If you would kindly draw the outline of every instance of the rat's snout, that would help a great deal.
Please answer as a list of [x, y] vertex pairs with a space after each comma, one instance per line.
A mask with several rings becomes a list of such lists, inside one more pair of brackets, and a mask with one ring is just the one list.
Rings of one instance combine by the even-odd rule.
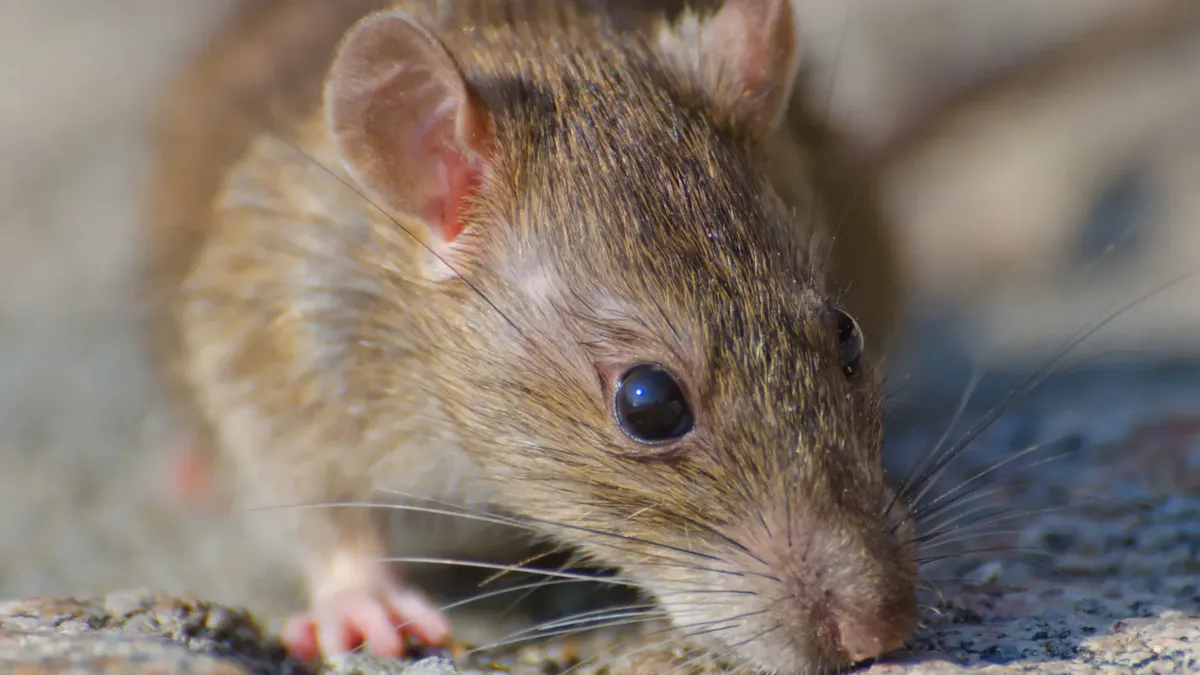
[[[912, 539], [897, 535], [882, 523], [868, 525], [859, 519], [828, 514], [820, 517], [791, 513], [788, 518], [773, 519], [766, 517], [727, 532], [739, 545], [720, 556], [738, 576], [723, 576], [718, 583], [735, 592], [728, 607], [722, 607], [716, 622], [724, 628], [710, 636], [724, 648], [758, 668], [783, 675], [830, 671], [882, 656], [901, 647], [917, 625], [916, 577], [917, 567]], [[679, 611], [678, 622], [694, 621], [698, 607]], [[707, 612], [713, 612], [712, 597], [697, 598]]]
[[815, 546], [804, 556], [781, 561], [782, 565], [774, 574], [780, 581], [780, 590], [789, 609], [781, 609], [779, 621], [790, 628], [791, 639], [808, 645], [807, 649], [817, 661], [842, 665], [869, 660], [902, 647], [916, 623], [916, 600], [913, 585], [901, 562], [862, 556], [866, 550], [854, 544], [839, 552], [832, 549], [814, 556]]
[[900, 648], [913, 628], [913, 622], [904, 619], [911, 613], [897, 607], [851, 607], [842, 603], [841, 607], [834, 606], [829, 609], [826, 620], [832, 639], [832, 644], [846, 661], [855, 663], [871, 659]]
[[809, 522], [801, 535], [784, 533], [760, 539], [752, 551], [767, 567], [771, 576], [779, 580], [774, 593], [789, 609], [781, 609], [778, 620], [791, 628], [790, 638], [799, 644], [807, 643], [809, 652], [816, 661], [843, 665], [875, 658], [901, 647], [917, 624], [917, 609], [915, 589], [916, 567], [913, 553], [883, 528], [850, 526], [835, 520], [831, 522]]

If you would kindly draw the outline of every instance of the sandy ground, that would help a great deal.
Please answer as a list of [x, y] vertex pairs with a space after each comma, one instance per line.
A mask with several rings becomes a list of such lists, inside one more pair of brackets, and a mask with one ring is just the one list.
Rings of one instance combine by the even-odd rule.
[[[290, 576], [279, 573], [271, 554], [241, 535], [239, 522], [168, 510], [155, 493], [163, 432], [154, 415], [157, 399], [135, 323], [138, 310], [128, 295], [136, 256], [137, 199], [145, 166], [145, 125], [154, 92], [177, 58], [221, 9], [215, 0], [8, 0], [0, 5], [0, 597], [45, 593], [96, 593], [133, 586], [195, 591], [217, 600], [276, 610], [291, 597]], [[908, 74], [885, 93], [897, 102], [916, 96], [917, 71], [952, 62], [963, 72], [970, 59], [945, 59], [947, 53], [973, 54], [979, 64], [1077, 25], [1113, 2], [1063, 2], [1061, 11], [1039, 23], [1015, 18], [987, 23], [984, 10], [948, 23], [961, 29], [937, 39], [916, 19], [889, 33], [863, 33], [874, 42], [858, 51], [843, 46], [846, 92], [838, 105], [860, 112], [878, 104], [865, 93], [887, 64]], [[1180, 366], [1148, 366], [1091, 380], [1070, 381], [1046, 394], [1006, 420], [1017, 427], [1033, 418], [1042, 420], [1008, 432], [1027, 442], [1064, 428], [1098, 437], [1097, 448], [1175, 409], [1183, 414], [1200, 412], [1200, 380]], [[925, 403], [920, 410], [947, 413], [961, 379], [942, 379], [966, 359], [929, 335], [946, 337], [950, 330], [919, 333], [897, 381], [915, 381], [901, 399]], [[1185, 352], [1200, 316], [1192, 291], [1136, 314], [1112, 348]], [[1073, 309], [1071, 294], [1059, 295], [1060, 305], [1039, 305], [1038, 313], [1004, 325], [1016, 336], [1041, 331], [1040, 319]], [[937, 433], [923, 414], [913, 418], [919, 431], [897, 430], [897, 459]], [[1200, 484], [1175, 474], [1152, 490], [1155, 499], [1199, 494]], [[1120, 453], [1099, 450], [1075, 470], [1112, 468]], [[1200, 613], [1195, 586], [1175, 603], [1181, 612]], [[1177, 204], [1172, 212], [1177, 233], [1192, 220]], [[1200, 474], [1200, 463], [1182, 463], [1182, 476]], [[1169, 177], [1186, 188], [1190, 174], [1182, 169]], [[927, 11], [936, 3], [911, 0], [910, 6]], [[1012, 3], [1014, 17], [1036, 4]], [[1153, 467], [1134, 461], [1121, 469], [1137, 471]], [[965, 34], [989, 34], [992, 40], [971, 42]], [[813, 21], [835, 22], [814, 8]], [[995, 441], [992, 452], [1011, 451], [1011, 446]], [[911, 58], [881, 59], [888, 50]], [[944, 77], [966, 75], [946, 65]], [[1154, 258], [1138, 263], [1153, 273]]]

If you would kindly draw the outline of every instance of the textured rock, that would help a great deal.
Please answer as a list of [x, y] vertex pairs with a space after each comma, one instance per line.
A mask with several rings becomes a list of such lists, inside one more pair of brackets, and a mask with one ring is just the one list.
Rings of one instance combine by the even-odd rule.
[[256, 623], [246, 613], [192, 599], [147, 593], [116, 593], [101, 598], [85, 599], [34, 597], [0, 604], [0, 667], [22, 675], [155, 675], [161, 673], [193, 673], [205, 675], [256, 675], [269, 673], [302, 675], [309, 671], [289, 660], [278, 644], [266, 638]]

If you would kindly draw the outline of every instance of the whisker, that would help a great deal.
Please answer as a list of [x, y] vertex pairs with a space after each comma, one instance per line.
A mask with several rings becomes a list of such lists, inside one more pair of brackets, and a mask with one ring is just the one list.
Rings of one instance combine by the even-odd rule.
[[[961, 508], [965, 506], [1001, 493], [1005, 490], [1005, 486], [997, 486], [985, 488], [981, 486], [973, 490], [957, 496], [934, 509], [932, 513], [925, 515], [920, 519], [915, 521], [922, 527], [927, 528], [943, 527], [947, 523], [938, 520], [946, 510], [952, 507], [957, 507]], [[967, 513], [976, 513], [981, 508], [1000, 508], [996, 505], [985, 505], [977, 508], [967, 510]], [[893, 532], [897, 529], [893, 526]]]
[[982, 553], [1020, 553], [1043, 557], [1053, 557], [1053, 555], [1041, 550], [1013, 547], [994, 547], [992, 548], [983, 548], [966, 550], [958, 553], [924, 558], [918, 558], [918, 564], [922, 565], [945, 560], [960, 558]]
[[[612, 613], [618, 610], [659, 610], [642, 612], [649, 618], [665, 618], [669, 616], [666, 610], [673, 603], [664, 601], [641, 604], [619, 608], [605, 608], [568, 617], [525, 629], [509, 636], [505, 639], [531, 633], [537, 633], [552, 628], [559, 628], [571, 623], [580, 622], [594, 615], [610, 619], [616, 616], [603, 617], [608, 613]], [[582, 579], [552, 579], [486, 592], [444, 605], [438, 609], [443, 612], [505, 594], [533, 588], [590, 581]], [[706, 593], [717, 594], [754, 594], [750, 591], [715, 589], [701, 589], [689, 591], [677, 591], [665, 595], [668, 597], [674, 593], [693, 595]], [[689, 600], [688, 605], [698, 605], [697, 611], [701, 610], [706, 603], [698, 603]], [[488, 645], [486, 649], [497, 648], [504, 645]], [[548, 636], [538, 634], [528, 639]], [[622, 614], [627, 617], [633, 614]], [[480, 652], [486, 648], [480, 647]], [[724, 603], [712, 603], [718, 605]]]
[[960, 398], [955, 410], [939, 439], [917, 464], [911, 470], [908, 477], [898, 486], [892, 499], [884, 513], [889, 513], [896, 503], [907, 491], [909, 482], [923, 471], [925, 462], [934, 460], [954, 429], [960, 421], [972, 397], [983, 377], [982, 372], [975, 368], [971, 379]]
[[1094, 501], [1122, 508], [1148, 509], [1153, 508], [1153, 504], [1143, 501], [1139, 501], [1120, 498], [1113, 495], [1102, 492], [1096, 492], [1083, 488], [1075, 488], [1070, 492], [1081, 496], [1085, 496]]
[[[936, 508], [931, 510], [930, 518], [936, 518], [946, 512], [951, 507], [981, 500], [1003, 491], [1007, 486], [997, 486], [997, 488], [975, 492], [968, 491], [945, 502]], [[988, 513], [998, 509], [997, 515], [1008, 513], [1010, 509], [993, 504], [985, 504], [982, 506], [967, 510], [966, 514], [955, 515], [947, 520], [939, 521], [937, 527], [943, 531], [955, 522], [963, 520], [980, 513]], [[969, 520], [954, 528], [969, 526], [986, 520], [986, 516], [975, 520]], [[1044, 464], [1061, 458], [1049, 458], [1039, 464]]]
[[[524, 567], [533, 562], [537, 562], [543, 558], [557, 554], [558, 549], [551, 549], [540, 552], [516, 562], [515, 565]], [[506, 575], [510, 573], [507, 568], [505, 571], [499, 572], [490, 575], [479, 583], [481, 587], [496, 583]], [[572, 565], [569, 559], [557, 568], [559, 572], [564, 572]]]
[[[1085, 326], [1080, 332], [1068, 339], [1066, 343], [1048, 362], [1037, 368], [1023, 384], [1011, 391], [997, 404], [958, 441], [952, 445], [950, 451], [932, 467], [932, 471], [938, 471], [951, 461], [1014, 405], [1039, 386], [1052, 375], [1055, 367], [1074, 349], [1129, 310], [1144, 301], [1171, 288], [1200, 273], [1200, 268], [1177, 276], [1157, 286], [1127, 302], [1089, 327]], [[913, 484], [919, 487], [927, 479], [922, 479]], [[920, 501], [918, 496], [914, 501]]]
[[[596, 535], [658, 548], [693, 557], [701, 558], [717, 562], [724, 562], [720, 557], [633, 536], [567, 523], [545, 520], [527, 516], [522, 516], [518, 519], [502, 516], [488, 516], [500, 519], [499, 522], [510, 523], [519, 523], [528, 529], [535, 530], [531, 525], [540, 525]], [[386, 493], [396, 496], [430, 502], [453, 508], [462, 508], [457, 505], [432, 498], [390, 489]]]
[[[760, 610], [738, 614], [731, 617], [720, 619], [714, 619], [678, 625], [665, 628], [658, 632], [680, 631], [699, 626], [710, 626], [713, 624], [720, 624], [740, 620], [768, 613], [769, 609]], [[685, 632], [684, 637], [690, 637], [695, 634], [686, 634]], [[655, 633], [649, 634], [654, 635]]]
[[[977, 479], [985, 476], [1013, 461], [1050, 445], [1061, 442], [1070, 438], [1073, 434], [1065, 434], [1061, 436], [1028, 446], [1012, 456], [1002, 459], [964, 481], [954, 488], [940, 495], [931, 502], [916, 509], [924, 512], [918, 518], [930, 515], [927, 511], [938, 503], [947, 498], [949, 494], [970, 484]], [[949, 468], [948, 462], [937, 471], [925, 479], [927, 483], [920, 493], [913, 498], [913, 503], [920, 503], [926, 495], [936, 484]], [[1054, 461], [1074, 453], [1076, 450], [1068, 450], [1047, 460], [1042, 460], [1026, 468], [1030, 469], [1050, 461]]]
[[732, 589], [701, 587], [696, 588], [673, 589], [668, 592], [659, 592], [657, 595], [661, 598], [665, 598], [680, 594], [693, 595], [758, 595], [758, 592], [741, 589]]
[[710, 654], [706, 653], [700, 653], [702, 654], [697, 654], [672, 668], [666, 675], [673, 675], [676, 673], [683, 673], [688, 671], [693, 668], [699, 663], [704, 660], [710, 658]]
[[501, 516], [486, 515], [467, 511], [458, 511], [411, 505], [370, 502], [347, 502], [303, 503], [246, 507], [245, 511], [266, 511], [290, 509], [352, 508], [391, 509], [410, 511], [434, 515], [442, 515], [456, 517], [492, 524], [509, 526], [530, 531], [537, 531], [532, 525], [527, 525], [513, 519], [508, 519]]
[[1065, 510], [1071, 507], [1051, 507], [1043, 509], [1032, 509], [1017, 511], [1011, 511], [1003, 507], [991, 505], [986, 505], [971, 510], [944, 523], [940, 528], [912, 538], [906, 543], [919, 545], [931, 542], [946, 534], [984, 523], [993, 523], [1030, 517], [1060, 510]]
[[536, 633], [599, 620], [621, 619], [636, 616], [646, 616], [663, 617], [667, 616], [667, 611], [653, 603], [648, 603], [641, 605], [631, 605], [615, 608], [607, 608], [574, 614], [568, 617], [553, 620], [539, 624], [522, 632]]
[[[668, 614], [664, 611], [656, 612], [620, 612], [606, 618], [602, 616], [593, 616], [590, 622], [586, 619], [581, 620], [576, 617], [557, 620], [548, 624], [541, 624], [515, 632], [495, 641], [468, 651], [464, 656], [470, 656], [474, 654], [498, 649], [532, 640], [543, 639], [599, 629], [635, 625], [657, 619], [667, 618]], [[572, 623], [582, 623], [587, 625], [579, 626], [571, 626]]]
[[635, 605], [628, 605], [617, 607], [609, 607], [573, 614], [567, 617], [547, 621], [525, 630], [518, 634], [556, 628], [598, 619], [623, 618], [637, 614], [664, 618], [671, 616], [668, 611], [671, 606], [683, 605], [684, 609], [675, 613], [677, 615], [693, 614], [703, 612], [712, 606], [723, 606], [727, 603], [717, 601], [706, 603], [697, 603], [693, 601], [682, 601], [677, 603], [657, 602], [651, 602]]
[[1006, 530], [982, 530], [978, 532], [964, 535], [959, 537], [951, 537], [922, 546], [922, 552], [928, 551], [952, 544], [981, 538], [986, 536], [1009, 535], [1020, 535], [1024, 530], [1016, 529], [1008, 529]]
[[[994, 463], [990, 466], [976, 473], [927, 503], [922, 505], [913, 511], [913, 518], [919, 521], [927, 516], [940, 504], [956, 495], [961, 494], [963, 490], [1010, 464], [1051, 445], [1070, 437], [1070, 434], [1033, 444]], [[1031, 468], [1069, 456], [1075, 451], [1066, 451], [1041, 461]], [[939, 476], [935, 476], [931, 480], [936, 481]]]
[[[702, 531], [716, 536], [735, 548], [740, 552], [766, 567], [771, 567], [768, 563], [750, 550], [740, 542], [727, 534], [718, 530], [713, 526], [688, 517], [681, 517], [684, 521], [690, 525]], [[751, 572], [750, 575], [763, 577], [773, 581], [779, 582], [778, 577], [764, 573], [755, 573]]]
[[561, 571], [548, 570], [495, 563], [447, 558], [408, 556], [383, 558], [383, 562], [411, 564], [428, 564], [498, 570], [505, 570], [537, 576], [544, 576], [593, 582], [635, 588], [640, 588], [637, 584], [616, 578], [610, 577], [598, 577], [584, 574]]
[[683, 639], [690, 639], [705, 634], [733, 629], [743, 625], [740, 623], [735, 623], [689, 632], [682, 635]]
[[[969, 513], [977, 518], [968, 520], [957, 525], [949, 526], [914, 537], [905, 542], [908, 545], [926, 546], [939, 538], [983, 523], [987, 523], [989, 518], [1007, 513], [1004, 509], [994, 506], [986, 506], [973, 510]], [[997, 523], [1003, 519], [997, 519]]]
[[899, 376], [889, 373], [884, 376], [881, 394], [885, 402], [891, 402], [899, 399], [900, 395], [911, 385], [911, 381], [910, 376], [905, 375], [900, 383], [894, 389], [888, 389], [892, 382], [893, 378]]
[[730, 646], [731, 649], [736, 649], [749, 643], [762, 638], [762, 637], [782, 628], [783, 624], [777, 624], [769, 629], [763, 631], [744, 640]]
[[954, 584], [963, 583], [965, 578], [961, 576], [955, 577], [947, 577], [935, 579], [930, 579], [930, 581], [942, 584]]
[[643, 624], [662, 617], [653, 615], [616, 619], [606, 622], [598, 622], [581, 626], [568, 627], [557, 630], [540, 632], [495, 642], [469, 651], [463, 657], [471, 656], [475, 654], [502, 648], [535, 640], [541, 640], [572, 635], [597, 630]]
[[[843, 51], [849, 23], [849, 10], [843, 15], [843, 24], [835, 54], [834, 70], [831, 74], [828, 90], [826, 94], [824, 117], [822, 123], [826, 122], [831, 116]], [[830, 262], [833, 257], [832, 251], [842, 228], [852, 207], [854, 199], [858, 196], [858, 190], [849, 201], [845, 210], [830, 238], [829, 251], [822, 262], [821, 275], [827, 275]], [[821, 197], [824, 192], [818, 189], [816, 172], [812, 172], [811, 189], [813, 196], [810, 223], [817, 223]]]
[[[478, 521], [536, 531], [533, 527], [514, 519], [493, 515], [484, 515], [463, 511], [410, 505], [363, 502], [338, 502], [336, 503], [281, 505], [257, 507], [251, 507], [247, 510], [271, 510], [293, 508], [301, 509], [314, 508], [384, 508], [411, 511], [435, 515], [442, 515], [465, 518]], [[662, 567], [735, 576], [756, 576], [777, 580], [773, 576], [759, 572], [748, 572], [695, 565], [682, 562], [640, 562], [644, 566]], [[552, 523], [569, 529], [581, 529], [600, 535], [609, 535], [615, 538], [641, 542], [638, 538], [564, 524]], [[510, 572], [520, 572], [531, 573], [537, 568], [519, 566], [496, 567], [499, 573], [493, 577], [498, 578]], [[610, 548], [630, 553], [647, 554], [661, 559], [674, 560], [663, 555], [620, 548], [611, 544], [604, 544]], [[676, 547], [661, 545], [665, 548], [687, 554], [692, 552]], [[607, 583], [602, 576], [597, 575], [588, 577], [599, 583]], [[532, 557], [532, 559], [549, 555], [552, 551]], [[694, 555], [719, 560], [714, 557], [701, 554]]]
[[[1012, 557], [1022, 564], [1029, 565], [1049, 574], [1054, 580], [1056, 584], [1062, 585], [1066, 588], [1085, 590], [1090, 593], [1093, 589], [1072, 581], [1072, 578], [1051, 564], [1042, 561], [1047, 558], [1055, 558], [1052, 554], [1042, 552], [1015, 550]], [[963, 576], [941, 579], [942, 583], [964, 584], [970, 586], [979, 586], [978, 582], [969, 580]], [[1034, 557], [1039, 559], [1030, 559]]]
[[[947, 520], [939, 522], [935, 530], [909, 540], [914, 543], [936, 536], [938, 532], [956, 529], [976, 524], [986, 519], [976, 519], [961, 523], [960, 522], [981, 513], [986, 513], [999, 510], [999, 512], [990, 515], [1001, 516], [1011, 513], [1013, 518], [1020, 517], [1028, 517], [1077, 508], [1079, 505], [1066, 505], [1010, 512], [1007, 508], [997, 505], [985, 505], [957, 515]], [[982, 491], [971, 498], [957, 504], [960, 506], [965, 503], [1003, 491], [1005, 487], [1001, 486], [987, 491]], [[1088, 492], [1078, 491], [1083, 496], [1087, 496]], [[1128, 506], [1119, 500], [1115, 500], [1122, 506]], [[960, 523], [957, 527], [951, 527], [955, 523]], [[1096, 501], [1100, 501], [1099, 496]]]
[[464, 606], [506, 594], [557, 585], [580, 583], [587, 583], [595, 580], [589, 579], [547, 579], [479, 593], [441, 606], [438, 612], [446, 612]]
[[[938, 603], [945, 604], [946, 600], [945, 596], [941, 589], [937, 585], [937, 580], [927, 579], [923, 579], [919, 587], [924, 587], [938, 597]], [[934, 607], [930, 607], [930, 609], [936, 612], [938, 610]]]
[[[502, 611], [501, 615], [505, 616], [514, 611], [519, 605], [527, 600], [532, 594], [548, 584], [552, 580], [549, 578], [545, 578], [539, 582], [535, 582], [534, 586], [520, 595], [519, 597], [513, 599], [511, 603]], [[578, 557], [573, 555], [571, 558], [558, 568], [558, 571], [564, 571], [570, 568], [572, 561]]]
[[[739, 624], [728, 625], [729, 623], [765, 613], [770, 609], [766, 609], [758, 611], [742, 613], [729, 618], [690, 623], [677, 626], [671, 626], [643, 635], [643, 640], [657, 636], [662, 636], [675, 632], [699, 626], [707, 626], [718, 625], [700, 630], [685, 633], [680, 637], [685, 640], [701, 635], [737, 627]], [[661, 646], [665, 640], [649, 644], [625, 655], [629, 657]], [[596, 661], [601, 655], [597, 655], [580, 663], [564, 672], [563, 675], [570, 673], [588, 663]]]
[[[668, 640], [668, 636], [663, 635], [659, 635], [657, 640], [651, 642], [631, 651], [619, 652], [617, 656], [623, 655], [627, 658], [632, 658], [641, 653], [662, 647]], [[560, 673], [559, 675], [568, 675], [587, 665], [602, 663], [601, 659], [610, 659], [614, 656], [611, 652], [608, 654], [597, 654], [591, 657], [585, 659], [581, 659], [580, 662]], [[620, 645], [613, 648], [615, 650], [621, 649]], [[662, 633], [662, 631], [657, 631], [654, 633]]]

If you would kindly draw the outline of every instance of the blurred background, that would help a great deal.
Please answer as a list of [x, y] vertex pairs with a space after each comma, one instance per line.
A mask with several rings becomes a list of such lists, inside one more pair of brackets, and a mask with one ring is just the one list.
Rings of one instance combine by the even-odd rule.
[[[968, 105], [944, 125], [922, 126], [940, 104], [1077, 36], [1114, 24], [1117, 13], [1151, 13], [1177, 3], [1121, 0], [795, 0], [810, 56], [811, 85], [862, 152], [891, 158], [881, 176], [885, 208], [892, 214], [914, 297], [910, 323], [890, 362], [900, 401], [947, 416], [974, 365], [1014, 374], [1046, 361], [1063, 339], [1148, 290], [1200, 265], [1200, 20], [1138, 41], [1116, 30], [1109, 43], [1072, 57], [1070, 69], [1036, 68], [995, 96]], [[37, 593], [86, 593], [133, 586], [196, 591], [217, 599], [269, 608], [291, 596], [291, 579], [227, 517], [173, 510], [159, 499], [164, 431], [131, 296], [152, 103], [165, 78], [231, 3], [226, 0], [7, 0], [0, 4], [0, 598]], [[1200, 282], [1187, 282], [1136, 305], [1073, 354], [1077, 360], [1106, 356], [1103, 372], [1079, 365], [1080, 378], [1044, 391], [1037, 405], [1059, 412], [1058, 427], [1101, 428], [1115, 439], [1148, 414], [1200, 414], [1200, 379], [1191, 363], [1200, 353]], [[1188, 467], [1200, 474], [1200, 449], [1190, 441]], [[993, 388], [1000, 393], [1012, 382], [1000, 376]]]

